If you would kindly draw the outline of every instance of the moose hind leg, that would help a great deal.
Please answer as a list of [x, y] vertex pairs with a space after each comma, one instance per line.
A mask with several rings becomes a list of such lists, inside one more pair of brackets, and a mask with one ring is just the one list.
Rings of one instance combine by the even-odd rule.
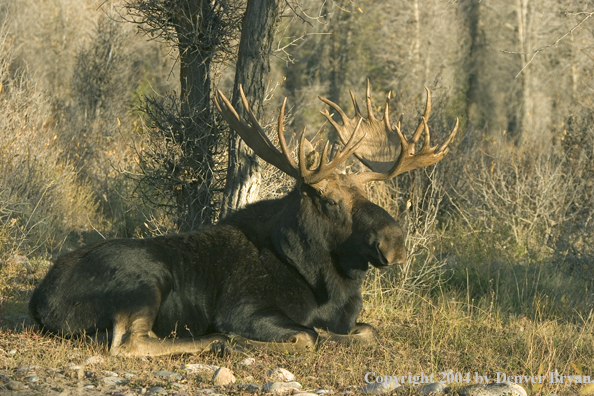
[[228, 337], [221, 334], [215, 334], [189, 339], [158, 339], [152, 331], [155, 315], [142, 314], [138, 314], [133, 318], [120, 315], [114, 320], [114, 340], [110, 352], [113, 355], [129, 357], [173, 355], [186, 353], [217, 352], [220, 348], [220, 346], [228, 341]]

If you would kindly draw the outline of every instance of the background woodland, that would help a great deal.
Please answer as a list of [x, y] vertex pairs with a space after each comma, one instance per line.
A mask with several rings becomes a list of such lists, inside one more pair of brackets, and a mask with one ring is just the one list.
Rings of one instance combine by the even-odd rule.
[[[352, 116], [351, 89], [363, 104], [366, 80], [370, 79], [375, 108], [380, 110], [389, 91], [393, 118], [403, 113], [403, 132], [410, 134], [419, 121], [427, 86], [433, 94], [433, 112], [429, 122], [434, 143], [442, 143], [458, 116], [461, 126], [451, 151], [438, 165], [369, 187], [369, 196], [401, 220], [408, 233], [408, 264], [392, 272], [371, 274], [366, 294], [375, 314], [388, 308], [430, 301], [443, 313], [452, 308], [444, 301], [459, 300], [461, 317], [473, 318], [474, 310], [542, 321], [591, 325], [594, 278], [594, 2], [583, 0], [434, 0], [260, 2], [271, 13], [269, 67], [257, 82], [255, 111], [273, 133], [279, 105], [288, 96], [287, 141], [306, 128], [312, 142], [337, 138], [318, 112], [325, 108], [316, 96], [326, 96]], [[141, 0], [134, 1], [0, 0], [0, 272], [0, 292], [3, 314], [23, 314], [29, 292], [59, 252], [109, 237], [142, 237], [192, 229], [214, 222], [227, 211], [256, 199], [277, 197], [292, 188], [292, 182], [264, 163], [250, 165], [255, 171], [248, 178], [242, 200], [229, 206], [229, 147], [237, 144], [211, 102], [215, 88], [231, 93], [238, 74], [238, 56], [246, 3], [232, 0], [210, 2]], [[566, 366], [592, 355], [591, 345], [577, 354], [563, 348], [550, 360]], [[193, 3], [203, 6], [201, 18], [191, 19]], [[525, 364], [537, 372], [541, 359], [536, 358]]]

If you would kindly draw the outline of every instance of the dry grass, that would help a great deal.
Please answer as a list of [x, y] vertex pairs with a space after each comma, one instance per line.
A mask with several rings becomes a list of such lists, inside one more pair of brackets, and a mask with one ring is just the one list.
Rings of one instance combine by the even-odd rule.
[[[162, 211], [147, 213], [150, 222], [134, 211], [139, 204], [129, 199], [130, 185], [120, 171], [133, 172], [135, 154], [127, 141], [140, 125], [130, 111], [151, 88], [163, 93], [176, 78], [167, 78], [172, 62], [144, 65], [165, 58], [158, 46], [138, 46], [143, 37], [132, 40], [129, 27], [100, 22], [94, 8], [68, 0], [41, 2], [10, 0], [8, 10], [14, 13], [15, 25], [25, 30], [31, 9], [47, 17], [30, 30], [0, 34], [0, 314], [0, 375], [14, 375], [14, 369], [30, 364], [65, 370], [69, 382], [79, 381], [68, 364], [80, 364], [89, 356], [102, 355], [105, 361], [87, 368], [94, 371], [137, 372], [129, 386], [138, 387], [166, 384], [150, 374], [158, 370], [181, 371], [181, 364], [200, 363], [231, 367], [240, 382], [268, 383], [265, 373], [270, 368], [283, 367], [293, 372], [306, 389], [324, 388], [339, 391], [363, 384], [367, 372], [383, 375], [434, 374], [447, 371], [493, 376], [497, 372], [518, 375], [577, 374], [594, 375], [594, 326], [592, 314], [594, 271], [592, 199], [594, 195], [592, 149], [594, 143], [589, 113], [572, 125], [550, 152], [538, 154], [490, 143], [484, 149], [456, 147], [434, 170], [419, 171], [388, 184], [370, 186], [369, 197], [399, 218], [407, 233], [408, 262], [400, 268], [386, 272], [372, 271], [364, 288], [365, 305], [361, 320], [378, 327], [382, 337], [374, 347], [322, 345], [316, 351], [299, 354], [248, 353], [257, 359], [251, 368], [238, 364], [246, 355], [237, 353], [224, 357], [208, 355], [147, 359], [126, 359], [107, 356], [105, 347], [34, 333], [26, 314], [30, 292], [47, 272], [50, 257], [64, 246], [65, 239], [72, 248], [86, 242], [81, 233], [95, 229], [109, 235], [165, 233], [175, 228], [175, 222]], [[278, 170], [264, 164], [262, 196], [274, 198], [285, 193], [291, 184]], [[577, 388], [547, 383], [532, 394], [576, 394]], [[112, 43], [122, 51], [113, 69], [100, 69]], [[187, 376], [188, 391], [210, 386], [207, 377]], [[403, 214], [409, 200], [412, 206]], [[446, 136], [439, 129], [435, 136]]]
[[[106, 361], [85, 368], [97, 372], [104, 370], [137, 373], [129, 386], [146, 387], [164, 383], [150, 374], [155, 371], [166, 370], [183, 373], [181, 364], [200, 363], [227, 367], [233, 370], [239, 382], [263, 384], [270, 381], [265, 374], [270, 368], [283, 367], [294, 373], [305, 388], [314, 390], [320, 388], [342, 391], [353, 385], [363, 386], [365, 373], [372, 372], [381, 375], [433, 374], [435, 378], [440, 378], [440, 372], [451, 370], [455, 372], [494, 376], [499, 372], [517, 375], [546, 375], [554, 370], [562, 374], [575, 374], [578, 367], [587, 375], [591, 374], [594, 349], [594, 324], [591, 316], [571, 323], [548, 319], [540, 312], [540, 305], [535, 303], [533, 315], [516, 315], [500, 311], [494, 303], [485, 309], [477, 305], [467, 303], [465, 294], [442, 290], [432, 296], [414, 295], [404, 298], [394, 291], [381, 293], [368, 287], [365, 308], [361, 319], [380, 329], [381, 339], [372, 347], [346, 347], [327, 343], [313, 352], [290, 354], [246, 353], [257, 360], [255, 366], [246, 367], [240, 364], [247, 354], [237, 353], [224, 357], [210, 355], [141, 359], [114, 358], [107, 355], [104, 347], [50, 336], [41, 336], [30, 329], [13, 331], [4, 326], [0, 333], [0, 365], [5, 373], [26, 365], [33, 365], [64, 370], [75, 378], [75, 374], [68, 367], [72, 364], [79, 365], [89, 356], [102, 355]], [[555, 384], [545, 384], [541, 394], [575, 394], [579, 388]], [[208, 376], [196, 377], [189, 375], [187, 385], [192, 389], [211, 387]], [[17, 350], [14, 355], [6, 354], [11, 349]], [[452, 383], [453, 389], [465, 385]]]

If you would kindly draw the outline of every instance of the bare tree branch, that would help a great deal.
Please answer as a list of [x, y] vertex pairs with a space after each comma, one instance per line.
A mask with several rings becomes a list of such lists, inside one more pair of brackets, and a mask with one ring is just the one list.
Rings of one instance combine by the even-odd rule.
[[[517, 77], [522, 74], [525, 70], [532, 62], [539, 53], [549, 48], [556, 46], [564, 39], [585, 23], [586, 21], [594, 16], [594, 11], [592, 12], [588, 12], [578, 13], [581, 14], [586, 15], [582, 20], [575, 25], [568, 31], [559, 37], [552, 43], [548, 44], [533, 51], [529, 60], [522, 68], [515, 77]], [[526, 53], [522, 52], [511, 51], [505, 50], [501, 50], [501, 52], [509, 54], [514, 54], [527, 55]]]

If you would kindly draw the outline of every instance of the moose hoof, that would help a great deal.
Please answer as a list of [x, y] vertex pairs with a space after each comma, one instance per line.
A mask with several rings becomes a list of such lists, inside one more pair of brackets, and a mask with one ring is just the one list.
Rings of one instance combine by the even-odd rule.
[[348, 334], [351, 335], [356, 336], [358, 341], [365, 344], [369, 344], [374, 342], [379, 338], [379, 334], [376, 329], [372, 326], [364, 323], [358, 323]]
[[315, 338], [309, 333], [304, 332], [293, 335], [288, 342], [292, 344], [297, 349], [312, 349], [315, 345]]

